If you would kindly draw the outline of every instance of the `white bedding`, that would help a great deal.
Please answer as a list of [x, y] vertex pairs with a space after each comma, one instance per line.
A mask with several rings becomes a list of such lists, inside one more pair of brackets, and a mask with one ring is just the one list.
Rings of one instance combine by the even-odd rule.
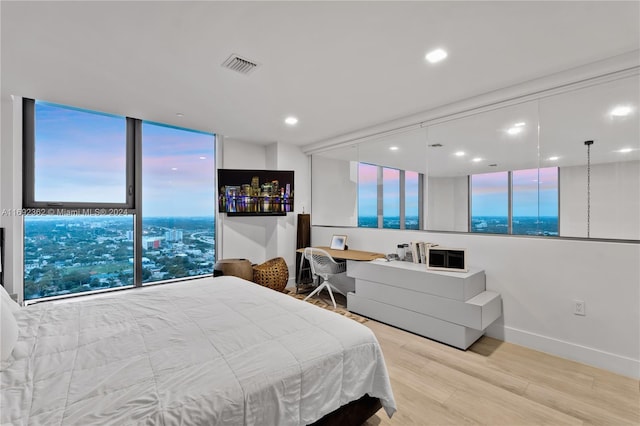
[[367, 327], [334, 313], [235, 277], [218, 277], [138, 289], [116, 295], [75, 302], [38, 304], [21, 310], [15, 314], [21, 332], [8, 366], [0, 374], [1, 397], [0, 420], [2, 424], [56, 425], [129, 424], [167, 425], [294, 425], [311, 423], [341, 406], [366, 394], [379, 398], [390, 417], [396, 409], [382, 354], [375, 336]]

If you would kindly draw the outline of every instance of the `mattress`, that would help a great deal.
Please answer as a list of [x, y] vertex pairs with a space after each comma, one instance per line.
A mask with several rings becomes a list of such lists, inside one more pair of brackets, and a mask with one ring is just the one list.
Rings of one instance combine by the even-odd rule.
[[379, 398], [387, 414], [391, 416], [396, 408], [382, 353], [374, 334], [365, 326], [340, 315], [235, 277], [216, 277], [143, 288], [88, 300], [38, 304], [22, 309], [15, 314], [20, 330], [19, 339], [9, 361], [0, 374], [1, 397], [0, 420], [2, 424], [56, 425], [125, 424], [171, 425], [298, 425], [311, 423], [342, 406], [367, 394]]

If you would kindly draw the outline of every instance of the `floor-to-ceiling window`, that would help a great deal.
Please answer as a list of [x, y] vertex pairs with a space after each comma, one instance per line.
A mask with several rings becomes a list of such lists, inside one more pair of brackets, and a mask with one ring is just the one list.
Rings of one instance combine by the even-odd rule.
[[214, 153], [211, 135], [204, 133], [144, 122], [142, 126], [142, 167], [143, 197], [142, 204], [143, 218], [142, 257], [143, 279], [145, 283], [210, 273], [215, 262], [214, 215], [215, 202], [214, 189]]
[[[139, 286], [146, 283], [212, 273], [215, 255], [214, 212], [214, 135], [71, 107], [26, 99], [24, 107], [25, 132], [24, 173], [25, 196], [24, 223], [24, 299], [29, 300], [122, 287]], [[136, 217], [142, 217], [142, 227], [136, 227]], [[139, 181], [141, 188], [136, 189], [136, 176], [141, 176]], [[140, 271], [141, 279], [137, 280], [135, 271]]]

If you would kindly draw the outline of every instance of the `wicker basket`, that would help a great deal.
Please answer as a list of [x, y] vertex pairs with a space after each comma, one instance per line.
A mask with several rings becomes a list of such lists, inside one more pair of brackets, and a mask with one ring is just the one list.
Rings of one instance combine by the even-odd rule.
[[286, 287], [289, 277], [289, 273], [287, 265], [285, 261], [282, 257], [278, 257], [253, 267], [253, 281], [256, 283], [274, 290], [282, 292]]

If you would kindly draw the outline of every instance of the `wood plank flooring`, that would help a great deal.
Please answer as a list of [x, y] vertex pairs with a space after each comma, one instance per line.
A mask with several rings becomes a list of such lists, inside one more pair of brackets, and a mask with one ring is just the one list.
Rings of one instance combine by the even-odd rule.
[[487, 337], [483, 337], [465, 352], [374, 321], [370, 320], [364, 324], [374, 331], [381, 345], [399, 411], [389, 420], [382, 409], [367, 422], [366, 426], [401, 425], [640, 425], [640, 386], [638, 381], [585, 365]]
[[[483, 337], [466, 351], [460, 350], [369, 319], [366, 324], [377, 336], [383, 351], [398, 409], [390, 420], [382, 409], [364, 425], [369, 426], [402, 425], [503, 425], [507, 426], [534, 425], [640, 425], [640, 382], [614, 373], [487, 337]], [[336, 302], [344, 304], [344, 299], [340, 297]]]

